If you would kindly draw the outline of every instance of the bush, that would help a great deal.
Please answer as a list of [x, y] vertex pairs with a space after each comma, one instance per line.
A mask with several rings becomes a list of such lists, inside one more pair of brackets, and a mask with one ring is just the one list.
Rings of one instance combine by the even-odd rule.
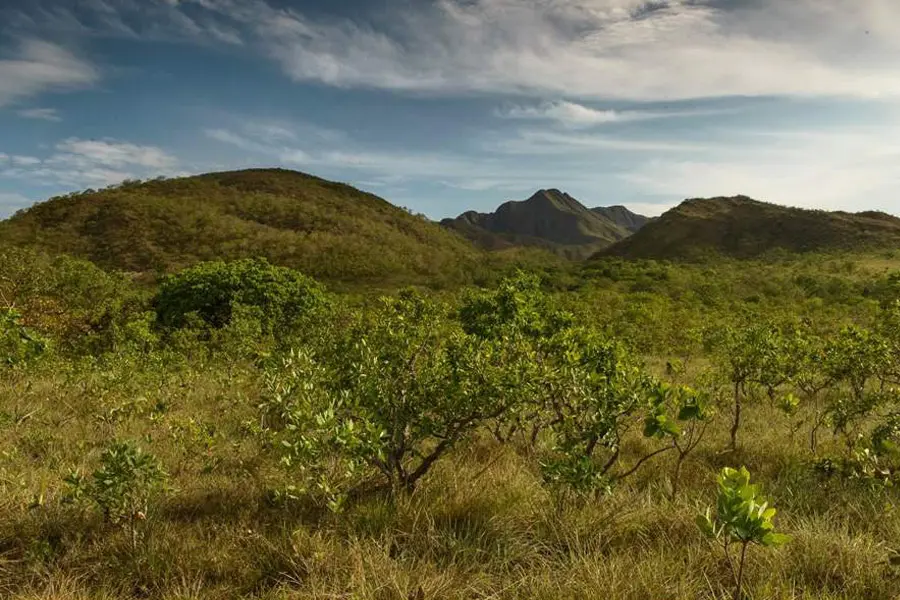
[[21, 315], [13, 309], [0, 309], [0, 364], [11, 366], [26, 362], [35, 358], [44, 352], [46, 348], [46, 341], [24, 327], [21, 323]]
[[157, 318], [162, 326], [179, 328], [185, 326], [191, 313], [195, 313], [209, 326], [217, 329], [229, 325], [237, 306], [257, 307], [262, 318], [261, 324], [265, 332], [276, 332], [295, 327], [304, 319], [316, 313], [327, 304], [323, 287], [314, 280], [292, 269], [270, 265], [265, 259], [247, 259], [231, 262], [212, 262], [202, 263], [166, 278], [161, 284], [155, 299]]
[[356, 330], [351, 330], [330, 361], [317, 361], [304, 352], [294, 353], [268, 370], [261, 408], [264, 425], [280, 438], [284, 463], [300, 470], [302, 490], [322, 496], [332, 510], [340, 509], [348, 493], [363, 480], [379, 474], [394, 493], [411, 492], [419, 480], [458, 443], [489, 419], [500, 417], [520, 397], [514, 381], [523, 365], [517, 345], [486, 341], [467, 335], [451, 322], [443, 321], [440, 307], [407, 292], [396, 299], [386, 299], [382, 308]]
[[122, 526], [130, 535], [133, 549], [137, 544], [139, 523], [146, 521], [150, 500], [153, 494], [163, 488], [166, 478], [166, 474], [154, 456], [144, 452], [130, 442], [115, 442], [105, 449], [100, 458], [101, 467], [93, 473], [91, 479], [86, 481], [80, 474], [74, 473], [68, 476], [65, 481], [70, 486], [74, 499], [89, 499], [101, 510], [106, 521]]

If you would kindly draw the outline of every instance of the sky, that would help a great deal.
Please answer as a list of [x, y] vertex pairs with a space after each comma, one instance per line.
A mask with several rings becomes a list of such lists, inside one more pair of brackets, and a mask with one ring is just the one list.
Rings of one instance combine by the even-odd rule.
[[623, 204], [640, 213], [656, 216], [687, 198], [743, 194], [779, 204], [823, 209], [900, 211], [900, 1], [889, 0], [0, 0], [0, 218], [54, 195], [136, 179], [275, 165], [349, 183], [435, 219], [472, 209], [486, 211], [509, 199], [524, 199], [540, 188], [561, 188], [589, 206]]

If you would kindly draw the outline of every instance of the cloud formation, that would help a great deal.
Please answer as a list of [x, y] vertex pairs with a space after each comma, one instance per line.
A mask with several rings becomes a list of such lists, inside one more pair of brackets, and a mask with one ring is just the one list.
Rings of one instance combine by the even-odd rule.
[[569, 101], [561, 100], [529, 105], [508, 105], [496, 110], [497, 116], [507, 119], [541, 121], [553, 122], [570, 129], [584, 129], [609, 124], [664, 119], [705, 117], [737, 113], [737, 109], [707, 109], [651, 110], [647, 109], [629, 110], [599, 109]]
[[[249, 45], [278, 63], [290, 78], [342, 87], [379, 88], [418, 94], [507, 93], [586, 99], [670, 100], [730, 96], [831, 96], [875, 98], [900, 96], [900, 4], [894, 0], [615, 0], [441, 0], [379, 4], [379, 13], [366, 13], [363, 5], [355, 18], [316, 16], [297, 3], [295, 9], [261, 0], [90, 0], [79, 14], [52, 0], [38, 0], [38, 4], [53, 3], [57, 27], [105, 32], [110, 35], [179, 39], [210, 43]], [[30, 13], [20, 10], [7, 17], [27, 25]], [[557, 111], [576, 109], [559, 103]], [[581, 119], [604, 118], [582, 114]]]
[[858, 211], [878, 209], [896, 213], [896, 191], [900, 185], [900, 123], [892, 122], [878, 128], [856, 128], [816, 132], [798, 131], [735, 133], [730, 151], [663, 160], [654, 158], [619, 176], [647, 194], [685, 198], [745, 194], [761, 200], [802, 207]]
[[0, 154], [0, 179], [21, 180], [36, 185], [63, 186], [73, 188], [104, 186], [115, 184], [130, 179], [178, 173], [179, 161], [173, 156], [159, 148], [106, 139], [102, 140], [89, 140], [70, 138], [56, 144], [53, 152], [43, 158]]
[[62, 118], [57, 110], [52, 108], [31, 108], [17, 111], [17, 115], [23, 118], [37, 120], [42, 120], [52, 122], [61, 122]]
[[887, 0], [793, 0], [759, 0], [737, 3], [706, 0], [672, 0], [649, 3], [630, 0], [475, 0], [469, 1], [441, 0], [431, 3], [406, 4], [391, 17], [397, 24], [381, 28], [350, 21], [318, 22], [298, 12], [260, 9], [250, 22], [265, 39], [270, 53], [293, 79], [348, 87], [359, 86], [425, 93], [495, 92], [563, 95], [578, 98], [665, 100], [741, 95], [892, 97], [900, 95], [898, 40], [900, 36], [900, 4]]
[[28, 39], [23, 42], [18, 53], [9, 58], [0, 58], [0, 107], [46, 92], [55, 91], [65, 91], [87, 87], [97, 82], [101, 78], [98, 69], [91, 64], [58, 45], [36, 39]]

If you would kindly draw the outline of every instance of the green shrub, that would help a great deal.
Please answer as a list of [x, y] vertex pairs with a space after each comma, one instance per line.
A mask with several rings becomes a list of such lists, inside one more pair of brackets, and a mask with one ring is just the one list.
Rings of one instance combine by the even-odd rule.
[[102, 511], [105, 521], [120, 525], [129, 532], [133, 549], [137, 544], [140, 523], [146, 520], [151, 496], [163, 487], [166, 479], [166, 474], [154, 456], [143, 452], [140, 448], [129, 442], [114, 442], [100, 456], [100, 468], [93, 473], [89, 481], [77, 473], [70, 474], [65, 480], [71, 490], [71, 496], [75, 499], [89, 499]]
[[0, 363], [11, 366], [27, 362], [42, 354], [46, 349], [47, 343], [44, 339], [24, 327], [21, 323], [21, 315], [15, 309], [0, 309]]
[[460, 441], [488, 420], [504, 413], [520, 394], [514, 383], [522, 362], [517, 356], [519, 346], [482, 340], [465, 334], [456, 324], [445, 319], [440, 306], [408, 292], [385, 300], [381, 309], [347, 333], [330, 360], [314, 360], [307, 352], [294, 353], [269, 369], [262, 406], [263, 420], [280, 438], [284, 462], [299, 468], [304, 490], [325, 499], [331, 509], [339, 509], [347, 493], [360, 481], [379, 474], [395, 493], [412, 491], [419, 480]]
[[[790, 540], [789, 536], [775, 532], [773, 521], [776, 509], [770, 506], [761, 496], [757, 485], [750, 484], [750, 472], [744, 467], [738, 470], [727, 467], [722, 469], [718, 479], [718, 494], [715, 514], [708, 508], [705, 513], [697, 518], [698, 525], [704, 534], [722, 545], [723, 551], [735, 581], [733, 600], [739, 600], [742, 595], [743, 576], [747, 550], [751, 544], [769, 547], [777, 547]], [[730, 547], [734, 544], [740, 545], [740, 556], [736, 566], [730, 552]]]
[[196, 265], [164, 279], [155, 298], [155, 304], [158, 320], [163, 326], [179, 328], [185, 325], [189, 314], [196, 313], [209, 327], [222, 328], [229, 324], [238, 305], [258, 308], [262, 326], [266, 332], [279, 331], [294, 327], [324, 307], [326, 303], [324, 288], [314, 280], [292, 269], [270, 265], [265, 259], [248, 259], [231, 262], [209, 262]]

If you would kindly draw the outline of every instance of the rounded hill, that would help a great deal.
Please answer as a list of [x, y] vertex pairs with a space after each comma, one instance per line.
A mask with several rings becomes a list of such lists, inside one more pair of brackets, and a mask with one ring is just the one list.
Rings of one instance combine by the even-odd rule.
[[206, 260], [264, 257], [275, 264], [292, 267], [322, 280], [385, 283], [458, 281], [465, 278], [479, 260], [480, 252], [458, 235], [370, 193], [302, 173], [280, 169], [255, 169], [143, 182], [131, 182], [98, 191], [91, 190], [49, 200], [22, 211], [0, 225], [0, 237], [3, 241], [86, 258], [106, 268], [140, 272], [170, 272]]

